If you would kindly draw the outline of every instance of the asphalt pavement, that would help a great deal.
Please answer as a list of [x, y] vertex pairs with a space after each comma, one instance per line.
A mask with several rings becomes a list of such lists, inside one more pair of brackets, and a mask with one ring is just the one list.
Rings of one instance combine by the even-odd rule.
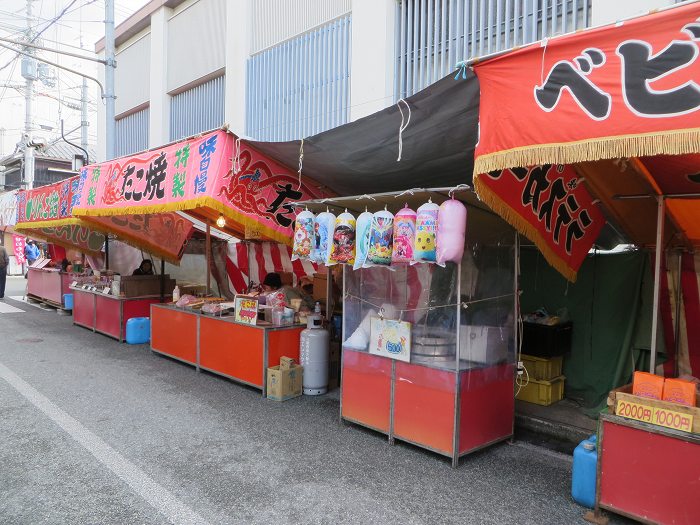
[[526, 443], [500, 444], [465, 458], [455, 470], [446, 458], [404, 444], [389, 445], [384, 436], [339, 421], [338, 395], [298, 398], [282, 403], [262, 399], [260, 392], [151, 353], [147, 345], [130, 346], [72, 325], [72, 319], [7, 297], [23, 295], [25, 280], [9, 278], [5, 304], [20, 311], [0, 311], [0, 524], [78, 524], [243, 523], [247, 524], [338, 523], [580, 524], [585, 510], [570, 499], [571, 457]]

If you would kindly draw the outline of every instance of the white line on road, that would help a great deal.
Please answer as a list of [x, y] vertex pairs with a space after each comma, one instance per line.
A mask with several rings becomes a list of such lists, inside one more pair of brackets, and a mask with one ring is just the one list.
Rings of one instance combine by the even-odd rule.
[[24, 310], [15, 307], [8, 304], [4, 302], [0, 301], [0, 314], [11, 313], [25, 313]]
[[37, 408], [43, 412], [53, 421], [96, 458], [101, 463], [131, 487], [134, 492], [140, 496], [161, 513], [172, 523], [176, 525], [185, 524], [202, 524], [206, 523], [199, 515], [179, 500], [166, 489], [154, 481], [150, 477], [71, 416], [57, 406], [42, 394], [0, 362], [0, 377], [9, 384]]

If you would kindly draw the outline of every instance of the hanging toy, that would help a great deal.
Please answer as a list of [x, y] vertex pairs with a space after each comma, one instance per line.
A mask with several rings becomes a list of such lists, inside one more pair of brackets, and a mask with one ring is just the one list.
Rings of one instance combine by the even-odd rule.
[[330, 264], [341, 263], [353, 264], [355, 256], [356, 221], [354, 216], [346, 211], [338, 216], [335, 221], [335, 227], [333, 232], [332, 249], [330, 260]]
[[404, 208], [395, 214], [393, 229], [393, 240], [392, 263], [407, 263], [412, 261], [413, 257], [416, 226], [416, 212], [408, 207], [407, 203]]
[[415, 238], [413, 260], [416, 262], [436, 262], [436, 238], [439, 206], [434, 204], [430, 198], [428, 202], [422, 205], [417, 209], [416, 228], [416, 234]]
[[369, 247], [370, 231], [372, 222], [373, 214], [366, 210], [359, 215], [356, 221], [356, 252], [355, 261], [353, 267], [356, 270], [362, 267], [366, 261]]
[[312, 261], [318, 264], [328, 264], [329, 262], [333, 243], [332, 239], [336, 218], [334, 214], [327, 210], [317, 215], [314, 221], [314, 244], [312, 254]]
[[444, 266], [447, 261], [458, 263], [462, 260], [464, 251], [467, 217], [467, 210], [463, 203], [453, 198], [446, 201], [439, 207], [438, 218], [437, 245], [437, 263]]
[[366, 266], [377, 265], [390, 265], [393, 247], [393, 229], [394, 215], [385, 209], [375, 213], [374, 212], [370, 229], [370, 235]]
[[293, 243], [292, 260], [302, 259], [309, 260], [311, 255], [312, 247], [312, 242], [314, 238], [314, 215], [310, 211], [307, 210], [300, 212], [296, 219]]

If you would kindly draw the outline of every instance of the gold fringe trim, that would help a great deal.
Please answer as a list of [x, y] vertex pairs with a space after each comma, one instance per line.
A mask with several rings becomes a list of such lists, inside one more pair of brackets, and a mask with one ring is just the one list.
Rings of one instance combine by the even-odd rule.
[[700, 151], [700, 128], [688, 129], [587, 139], [582, 141], [524, 146], [482, 155], [475, 159], [474, 174], [480, 174], [496, 170], [545, 164], [571, 164], [604, 159], [651, 156], [664, 154], [669, 155], [694, 154]]
[[51, 228], [69, 225], [83, 225], [82, 221], [78, 218], [73, 217], [73, 218], [38, 221], [28, 221], [20, 222], [14, 225], [15, 230], [26, 230], [44, 228]]
[[480, 200], [484, 202], [495, 212], [522, 234], [535, 244], [542, 253], [549, 264], [571, 282], [574, 283], [577, 277], [577, 272], [570, 268], [563, 259], [556, 254], [549, 246], [538, 230], [506, 203], [490, 188], [486, 184], [482, 182], [479, 176], [474, 176], [474, 188]]
[[[262, 231], [263, 235], [270, 240], [292, 246], [292, 236], [277, 231], [262, 223], [250, 218], [210, 196], [203, 196], [198, 198], [156, 205], [144, 206], [133, 206], [118, 208], [73, 208], [73, 215], [77, 217], [96, 217], [162, 213], [180, 211], [196, 210], [196, 208], [207, 208], [219, 213], [243, 226], [254, 227]], [[243, 237], [244, 232], [230, 229], [235, 236]]]

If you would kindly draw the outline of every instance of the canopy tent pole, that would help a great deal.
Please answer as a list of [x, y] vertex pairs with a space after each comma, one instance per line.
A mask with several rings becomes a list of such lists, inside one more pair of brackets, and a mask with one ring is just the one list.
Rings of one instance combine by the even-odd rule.
[[665, 199], [662, 195], [657, 198], [657, 227], [656, 246], [654, 276], [653, 307], [650, 360], [649, 371], [655, 373], [656, 364], [657, 344], [659, 309], [660, 282], [661, 276], [661, 260], [664, 250], [663, 241], [664, 237], [665, 209]]
[[206, 224], [206, 243], [205, 247], [206, 255], [206, 295], [209, 296], [210, 294], [210, 289], [211, 281], [210, 275], [211, 263], [211, 228], [208, 218]]
[[105, 251], [105, 270], [109, 270], [109, 236], [105, 234], [105, 245], [104, 243]]
[[674, 354], [674, 376], [678, 377], [679, 373], [680, 329], [681, 303], [682, 297], [681, 287], [682, 267], [682, 252], [678, 250], [677, 267], [677, 272], [678, 272], [676, 281], [675, 302], [675, 315], [674, 338], [675, 351]]
[[163, 303], [165, 302], [165, 277], [164, 279], [165, 271], [165, 261], [162, 257], [161, 259], [160, 272], [160, 302]]

